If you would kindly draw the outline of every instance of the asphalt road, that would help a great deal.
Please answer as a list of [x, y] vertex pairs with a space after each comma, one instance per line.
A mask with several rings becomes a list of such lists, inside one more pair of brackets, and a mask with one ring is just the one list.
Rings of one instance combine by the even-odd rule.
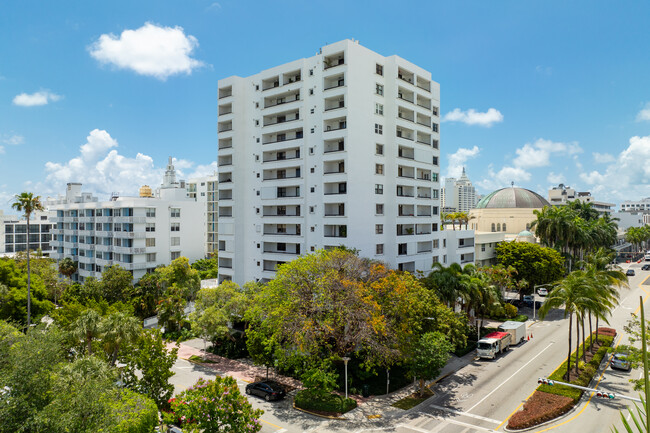
[[[434, 389], [436, 395], [413, 410], [393, 418], [352, 421], [327, 420], [307, 415], [292, 409], [290, 399], [268, 403], [253, 396], [250, 400], [254, 406], [264, 409], [262, 433], [334, 432], [377, 433], [381, 432], [416, 433], [446, 433], [503, 431], [507, 420], [537, 388], [537, 377], [548, 375], [566, 359], [568, 344], [568, 320], [564, 318], [562, 310], [551, 312], [543, 322], [529, 323], [528, 334], [534, 337], [494, 360], [476, 360], [456, 374], [438, 384]], [[625, 399], [605, 400], [594, 397], [588, 400], [584, 399], [573, 412], [557, 421], [533, 430], [537, 432], [553, 430], [557, 433], [583, 431], [609, 431], [614, 424], [620, 429], [622, 425], [619, 412], [631, 403]], [[638, 311], [639, 295], [647, 301], [650, 294], [650, 285], [641, 285], [647, 278], [650, 282], [650, 271], [640, 271], [641, 265], [634, 265], [637, 275], [630, 278], [630, 289], [622, 289], [620, 304], [614, 312], [609, 325], [619, 330], [618, 341], [627, 344], [623, 328], [632, 313]], [[627, 379], [639, 377], [639, 371], [623, 372], [613, 370], [602, 364], [598, 389], [638, 397]], [[214, 372], [179, 359], [175, 367], [177, 374], [171, 379], [179, 391], [193, 384], [199, 376], [214, 377]], [[523, 312], [532, 316], [532, 310]], [[243, 392], [244, 382], [239, 384]]]

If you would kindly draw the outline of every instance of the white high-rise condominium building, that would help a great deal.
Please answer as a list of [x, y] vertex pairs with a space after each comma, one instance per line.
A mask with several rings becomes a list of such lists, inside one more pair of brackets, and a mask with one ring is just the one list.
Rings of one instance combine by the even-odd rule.
[[[27, 247], [27, 222], [23, 215], [5, 215], [0, 210], [0, 254], [13, 255], [13, 253], [26, 251]], [[52, 235], [51, 231], [53, 223], [50, 219], [54, 214], [53, 212], [43, 211], [37, 211], [30, 215], [30, 232], [29, 247], [30, 251], [40, 250], [44, 256], [49, 256], [53, 249], [50, 243], [52, 239]]]
[[476, 207], [477, 201], [475, 189], [467, 175], [463, 166], [461, 177], [457, 179], [455, 178], [446, 178], [443, 190], [441, 194], [443, 211], [446, 212], [467, 212]]
[[234, 76], [218, 82], [219, 272], [221, 280], [231, 279], [238, 283], [273, 278], [277, 265], [319, 249], [343, 245], [360, 250], [361, 256], [383, 260], [395, 268], [406, 270], [428, 270], [441, 253], [439, 249], [439, 84], [432, 81], [429, 72], [397, 56], [384, 57], [349, 39], [323, 47], [317, 55], [278, 66], [245, 78]]
[[50, 244], [57, 249], [50, 256], [58, 260], [69, 257], [78, 263], [78, 270], [72, 278], [79, 281], [91, 276], [100, 279], [103, 268], [116, 264], [127, 270], [131, 271], [135, 281], [161, 265], [167, 265], [173, 260], [182, 256], [186, 257], [192, 262], [204, 257], [206, 229], [203, 204], [189, 197], [183, 181], [177, 183], [171, 157], [162, 183], [155, 196], [127, 197], [114, 197], [111, 201], [101, 202], [89, 193], [81, 192], [81, 183], [69, 183], [64, 197], [48, 200], [49, 210], [57, 212], [53, 219], [57, 226], [51, 230], [55, 237]]
[[188, 180], [188, 189], [189, 197], [194, 199], [204, 205], [204, 215], [206, 223], [206, 231], [205, 256], [208, 257], [217, 251], [218, 243], [218, 203], [217, 199], [218, 189], [218, 178], [216, 172], [214, 175], [198, 178]]

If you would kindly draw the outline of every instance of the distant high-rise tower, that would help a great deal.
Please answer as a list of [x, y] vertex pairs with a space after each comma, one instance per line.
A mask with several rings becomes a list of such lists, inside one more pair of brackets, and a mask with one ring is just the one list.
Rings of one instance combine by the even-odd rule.
[[468, 212], [475, 207], [477, 202], [476, 197], [476, 191], [467, 175], [463, 166], [462, 174], [459, 179], [453, 178], [446, 178], [444, 187], [441, 195], [442, 201], [443, 212]]

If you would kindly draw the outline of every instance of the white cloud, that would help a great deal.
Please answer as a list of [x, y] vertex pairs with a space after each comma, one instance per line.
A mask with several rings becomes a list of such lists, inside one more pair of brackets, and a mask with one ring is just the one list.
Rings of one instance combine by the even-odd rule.
[[526, 168], [530, 168], [541, 167], [550, 165], [550, 159], [552, 155], [569, 156], [575, 155], [582, 152], [581, 147], [576, 143], [569, 143], [555, 142], [543, 139], [538, 139], [534, 144], [526, 143], [523, 147], [515, 150], [517, 157], [513, 160], [513, 164], [517, 167]]
[[473, 109], [463, 111], [459, 108], [455, 108], [453, 111], [449, 112], [443, 117], [443, 121], [454, 122], [461, 122], [470, 125], [478, 125], [486, 127], [490, 127], [495, 123], [499, 123], [503, 121], [503, 116], [499, 111], [494, 108], [490, 108], [485, 112], [479, 112]]
[[604, 200], [617, 200], [628, 199], [632, 197], [642, 197], [650, 195], [650, 166], [647, 162], [650, 158], [650, 136], [641, 137], [635, 136], [630, 138], [628, 147], [624, 150], [602, 171], [594, 170], [588, 173], [580, 173], [580, 178], [592, 187], [592, 194], [600, 196]]
[[547, 176], [547, 181], [552, 184], [555, 185], [562, 183], [565, 183], [565, 178], [563, 174], [559, 173], [557, 174], [553, 172], [549, 172]]
[[488, 177], [478, 182], [479, 186], [490, 191], [500, 188], [510, 186], [513, 181], [516, 184], [529, 181], [531, 178], [531, 173], [519, 167], [505, 166], [501, 168], [498, 172], [495, 172], [491, 164], [488, 168]]
[[112, 34], [103, 34], [89, 49], [91, 56], [102, 63], [112, 65], [120, 69], [129, 69], [141, 75], [152, 76], [161, 80], [165, 80], [170, 76], [180, 74], [190, 74], [195, 69], [204, 64], [190, 56], [198, 45], [198, 41], [194, 36], [185, 35], [183, 27], [163, 27], [148, 22], [136, 30], [124, 30], [119, 37]]
[[0, 146], [0, 154], [4, 154], [5, 152], [4, 146]]
[[[85, 143], [79, 147], [79, 155], [65, 162], [49, 162], [45, 163], [46, 181], [33, 187], [42, 194], [58, 195], [64, 193], [67, 182], [79, 182], [83, 184], [84, 191], [89, 191], [103, 199], [107, 198], [112, 192], [119, 192], [122, 196], [137, 195], [140, 187], [146, 184], [155, 189], [162, 181], [167, 162], [166, 158], [161, 167], [156, 167], [153, 160], [150, 156], [140, 153], [133, 158], [120, 155], [118, 151], [119, 144], [106, 130], [94, 129], [88, 136]], [[194, 162], [182, 159], [174, 159], [173, 163], [176, 169], [178, 179], [188, 179], [194, 177], [202, 177], [202, 173], [211, 174], [218, 168], [216, 162], [206, 165], [196, 165]], [[188, 172], [193, 173], [188, 177], [184, 176]]]
[[449, 154], [448, 157], [449, 163], [447, 171], [447, 177], [460, 177], [462, 173], [462, 168], [465, 162], [470, 159], [474, 158], [479, 155], [480, 151], [477, 145], [472, 148], [460, 148], [455, 152], [453, 154]]
[[218, 10], [222, 8], [221, 4], [217, 2], [213, 2], [212, 4], [205, 9], [205, 11], [216, 10]]
[[14, 105], [26, 107], [39, 106], [46, 105], [50, 102], [55, 102], [61, 99], [61, 96], [47, 91], [39, 91], [31, 94], [22, 93], [14, 97], [12, 101]]
[[636, 119], [637, 122], [646, 121], [650, 121], [650, 103], [646, 103], [645, 107], [637, 114]]
[[615, 161], [616, 159], [614, 156], [608, 153], [603, 153], [593, 152], [592, 155], [595, 163], [602, 164], [610, 163]]
[[11, 135], [4, 135], [0, 140], [2, 143], [15, 146], [23, 144], [25, 140], [23, 136], [15, 134]]
[[187, 178], [188, 179], [203, 177], [209, 176], [213, 175], [218, 172], [218, 168], [217, 161], [214, 161], [209, 164], [196, 166], [193, 172], [188, 175]]

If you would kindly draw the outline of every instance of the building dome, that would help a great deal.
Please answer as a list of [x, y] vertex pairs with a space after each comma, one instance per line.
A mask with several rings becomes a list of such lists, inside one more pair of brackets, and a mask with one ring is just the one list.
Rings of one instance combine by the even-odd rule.
[[516, 236], [521, 237], [534, 237], [533, 233], [527, 230], [523, 230]]
[[542, 208], [545, 206], [550, 206], [549, 202], [544, 198], [535, 192], [521, 188], [511, 187], [497, 190], [487, 195], [481, 199], [477, 205], [477, 209], [492, 209], [537, 208]]

